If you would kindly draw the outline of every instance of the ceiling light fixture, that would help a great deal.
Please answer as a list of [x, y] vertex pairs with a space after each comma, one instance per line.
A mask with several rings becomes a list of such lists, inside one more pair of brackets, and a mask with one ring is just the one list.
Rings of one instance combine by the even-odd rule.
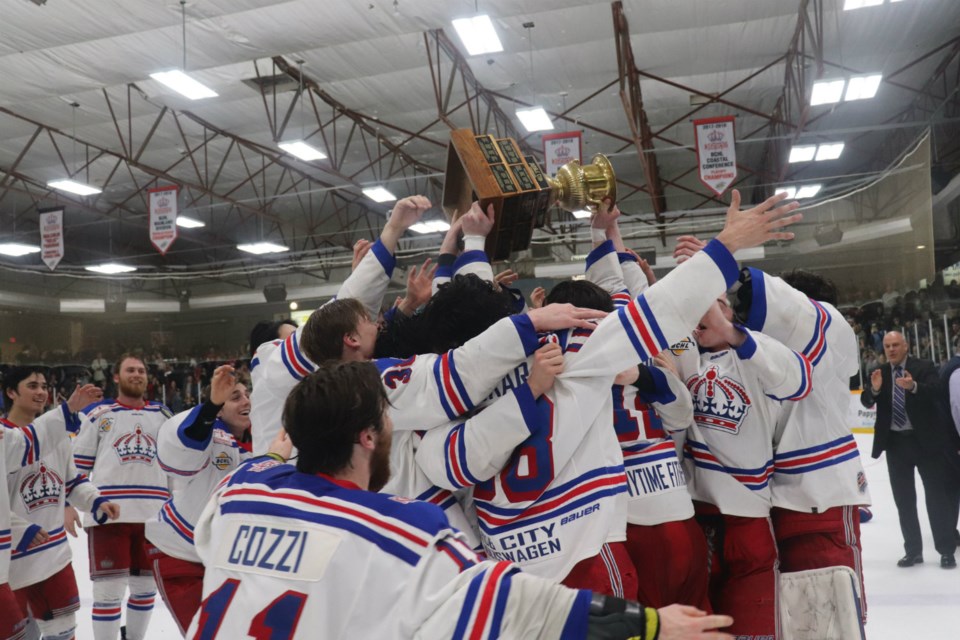
[[836, 80], [828, 80], [815, 82], [811, 93], [810, 106], [816, 106], [826, 104], [830, 104], [839, 102], [843, 96], [844, 88], [846, 84], [846, 80], [842, 79]]
[[527, 30], [529, 47], [529, 65], [530, 73], [529, 84], [533, 95], [532, 106], [516, 109], [516, 115], [526, 130], [530, 133], [554, 129], [553, 123], [546, 111], [538, 102], [535, 86], [536, 77], [534, 71], [532, 29], [536, 26], [533, 21], [523, 23], [523, 27]]
[[796, 193], [796, 199], [802, 199], [811, 198], [818, 194], [822, 187], [822, 184], [812, 184], [799, 187]]
[[265, 241], [260, 241], [260, 242], [244, 244], [238, 244], [236, 249], [246, 252], [259, 255], [274, 253], [280, 253], [288, 251], [289, 247]]
[[374, 187], [363, 188], [362, 192], [365, 196], [378, 203], [396, 201], [397, 197], [384, 187], [382, 186], [376, 186]]
[[871, 74], [869, 75], [851, 77], [848, 82], [846, 91], [844, 97], [844, 101], [853, 101], [873, 98], [876, 94], [883, 77], [882, 74]]
[[796, 196], [796, 187], [789, 186], [791, 187], [780, 187], [775, 190], [775, 195], [778, 195], [782, 193], [787, 193], [787, 200], [793, 200]]
[[450, 224], [443, 220], [425, 220], [410, 226], [409, 229], [417, 233], [423, 234], [441, 232], [447, 232], [450, 228]]
[[816, 154], [817, 145], [802, 145], [800, 146], [793, 146], [790, 151], [789, 159], [789, 163], [805, 162], [813, 160]]
[[296, 140], [278, 143], [278, 147], [298, 158], [305, 161], [309, 161], [326, 159], [327, 155], [318, 149], [307, 143], [302, 140]]
[[102, 193], [101, 189], [69, 179], [61, 179], [59, 180], [49, 181], [47, 184], [48, 187], [82, 196], [87, 196]]
[[9, 243], [0, 243], [0, 255], [16, 257], [40, 252], [40, 247], [36, 246], [13, 242]]
[[814, 161], [825, 161], [838, 159], [841, 155], [845, 146], [843, 142], [838, 143], [822, 144], [818, 146]]
[[[845, 0], [843, 10], [847, 11], [870, 7], [882, 5], [885, 0]], [[896, 2], [900, 0], [889, 0], [892, 2]]]
[[116, 263], [104, 263], [104, 264], [89, 266], [85, 267], [85, 270], [107, 275], [112, 275], [132, 272], [137, 270], [137, 268], [133, 266]]
[[204, 222], [182, 215], [178, 215], [176, 219], [176, 225], [180, 227], [187, 228], [201, 228], [206, 226]]
[[470, 18], [454, 19], [452, 23], [469, 55], [472, 56], [489, 53], [495, 53], [503, 51], [503, 47], [489, 15], [481, 14]]
[[178, 69], [152, 73], [150, 77], [191, 100], [195, 100], [213, 97], [217, 97], [217, 93], [205, 85], [187, 75], [186, 15], [185, 10], [186, 0], [180, 0], [182, 19], [182, 68]]

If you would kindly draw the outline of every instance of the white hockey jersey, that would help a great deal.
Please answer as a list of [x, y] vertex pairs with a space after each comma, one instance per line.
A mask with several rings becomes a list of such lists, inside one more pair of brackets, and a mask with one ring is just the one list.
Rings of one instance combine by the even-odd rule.
[[[41, 458], [9, 474], [7, 480], [11, 510], [31, 524], [25, 531], [14, 532], [9, 581], [12, 589], [18, 589], [46, 580], [71, 562], [72, 555], [64, 526], [64, 505], [67, 500], [80, 511], [93, 514], [106, 499], [101, 497], [98, 490], [75, 468], [70, 441], [65, 437], [44, 448]], [[59, 429], [66, 433], [71, 414], [64, 403], [37, 419], [59, 425]], [[49, 533], [49, 541], [31, 548], [27, 548], [41, 527]], [[20, 428], [12, 423], [3, 421], [9, 428]]]
[[746, 341], [739, 348], [699, 354], [698, 370], [688, 372], [684, 359], [680, 359], [680, 371], [693, 398], [694, 422], [686, 434], [684, 465], [688, 480], [688, 488], [693, 499], [716, 505], [723, 514], [747, 517], [768, 517], [771, 504], [770, 481], [773, 474], [773, 439], [784, 401], [795, 401], [806, 397], [811, 388], [811, 365], [808, 359], [767, 336], [747, 331]]
[[[31, 425], [22, 429], [18, 427], [11, 428], [5, 421], [0, 424], [0, 477], [6, 478], [9, 472], [16, 472], [22, 467], [33, 464], [46, 454], [47, 449], [55, 449], [61, 441], [69, 441], [62, 419], [56, 414], [63, 411], [60, 406], [38, 417]], [[9, 491], [0, 491], [0, 585], [8, 584], [11, 559], [12, 542], [15, 536], [19, 542], [24, 539], [26, 530], [32, 525], [11, 511]]]
[[452, 638], [565, 638], [584, 634], [589, 607], [589, 592], [569, 590], [523, 574], [511, 563], [480, 561], [434, 505], [369, 492], [330, 478], [299, 473], [292, 466], [256, 459], [241, 466], [217, 492], [196, 526], [196, 546], [206, 568], [201, 612], [194, 619], [187, 637], [208, 638], [241, 638], [256, 630], [257, 637], [308, 638], [374, 638], [438, 640]]
[[245, 459], [251, 455], [238, 444], [226, 425], [217, 418], [207, 439], [200, 441], [194, 439], [185, 431], [200, 417], [201, 405], [172, 417], [159, 428], [157, 462], [171, 479], [171, 496], [145, 525], [145, 537], [166, 555], [199, 564], [200, 559], [194, 546], [194, 532], [195, 524], [217, 485]]
[[747, 327], [767, 334], [791, 348], [804, 354], [813, 364], [813, 389], [807, 398], [784, 408], [775, 444], [774, 473], [771, 489], [774, 506], [800, 511], [822, 511], [837, 506], [871, 504], [867, 483], [857, 445], [847, 422], [850, 377], [857, 374], [859, 363], [856, 335], [842, 315], [831, 305], [810, 299], [780, 279], [751, 268], [749, 281], [742, 286], [751, 286], [752, 302], [747, 320]]
[[[159, 427], [171, 414], [164, 405], [149, 401], [141, 408], [124, 406], [111, 398], [85, 408], [80, 415], [81, 428], [73, 443], [73, 453], [77, 469], [88, 474], [90, 480], [100, 491], [102, 496], [119, 504], [121, 508], [120, 517], [115, 522], [145, 522], [154, 517], [158, 508], [169, 496], [168, 479], [156, 460]], [[84, 528], [99, 524], [87, 513], [84, 517]]]
[[[515, 424], [520, 433], [483, 438], [457, 434], [459, 427], [448, 428], [442, 438], [431, 432], [436, 459], [428, 474], [433, 482], [447, 488], [457, 488], [477, 480], [474, 497], [484, 547], [490, 557], [515, 561], [531, 573], [557, 581], [563, 579], [578, 561], [597, 555], [604, 543], [624, 539], [626, 522], [626, 489], [622, 454], [612, 425], [613, 407], [611, 390], [616, 374], [651, 357], [688, 332], [708, 308], [713, 298], [732, 283], [738, 267], [730, 254], [720, 243], [714, 242], [695, 260], [690, 260], [636, 299], [609, 316], [592, 332], [576, 329], [555, 336], [565, 353], [565, 370], [555, 381], [553, 388], [536, 403], [544, 427], [531, 433]], [[499, 471], [489, 462], [507, 459]], [[460, 472], [447, 475], [447, 467]], [[522, 436], [520, 446], [511, 447]]]

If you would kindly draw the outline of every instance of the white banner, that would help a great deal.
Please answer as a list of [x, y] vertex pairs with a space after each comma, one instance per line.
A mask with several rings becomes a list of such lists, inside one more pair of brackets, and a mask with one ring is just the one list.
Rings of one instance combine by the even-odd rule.
[[544, 171], [551, 176], [555, 176], [560, 168], [573, 160], [582, 161], [582, 132], [569, 132], [542, 135], [545, 162]]
[[41, 255], [42, 259], [50, 270], [55, 270], [64, 255], [63, 217], [63, 209], [40, 212]]
[[161, 254], [165, 254], [176, 239], [178, 234], [178, 229], [176, 223], [178, 209], [177, 202], [178, 187], [173, 186], [155, 188], [149, 190], [149, 224], [150, 240], [153, 245]]
[[719, 196], [723, 194], [737, 176], [735, 144], [734, 116], [721, 117], [697, 120], [694, 121], [696, 147], [698, 158], [699, 179], [702, 183]]

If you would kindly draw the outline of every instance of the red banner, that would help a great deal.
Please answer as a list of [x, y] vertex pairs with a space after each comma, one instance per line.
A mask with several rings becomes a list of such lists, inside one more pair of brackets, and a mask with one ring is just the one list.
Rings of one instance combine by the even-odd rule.
[[148, 190], [149, 196], [149, 226], [150, 240], [153, 245], [161, 254], [165, 254], [178, 236], [178, 229], [176, 223], [178, 208], [177, 204], [178, 186], [166, 186]]

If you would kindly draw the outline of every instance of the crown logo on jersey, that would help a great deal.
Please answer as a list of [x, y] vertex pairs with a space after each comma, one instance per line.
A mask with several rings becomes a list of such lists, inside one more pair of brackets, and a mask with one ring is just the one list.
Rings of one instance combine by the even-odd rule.
[[54, 471], [49, 469], [41, 463], [38, 470], [30, 474], [21, 482], [19, 490], [26, 509], [31, 513], [42, 508], [59, 504], [60, 498], [63, 493], [64, 484], [62, 478]]
[[707, 136], [710, 141], [716, 143], [722, 141], [724, 138], [724, 133], [718, 130], [713, 130]]
[[698, 426], [733, 434], [737, 434], [741, 425], [751, 406], [751, 401], [744, 387], [738, 382], [728, 377], [721, 376], [717, 366], [711, 365], [703, 375], [693, 377], [686, 383], [693, 399], [694, 409], [694, 419]]
[[113, 445], [119, 457], [121, 464], [136, 463], [152, 464], [157, 452], [157, 444], [154, 438], [143, 432], [141, 425], [137, 424], [133, 433], [128, 433], [121, 436], [115, 441]]

